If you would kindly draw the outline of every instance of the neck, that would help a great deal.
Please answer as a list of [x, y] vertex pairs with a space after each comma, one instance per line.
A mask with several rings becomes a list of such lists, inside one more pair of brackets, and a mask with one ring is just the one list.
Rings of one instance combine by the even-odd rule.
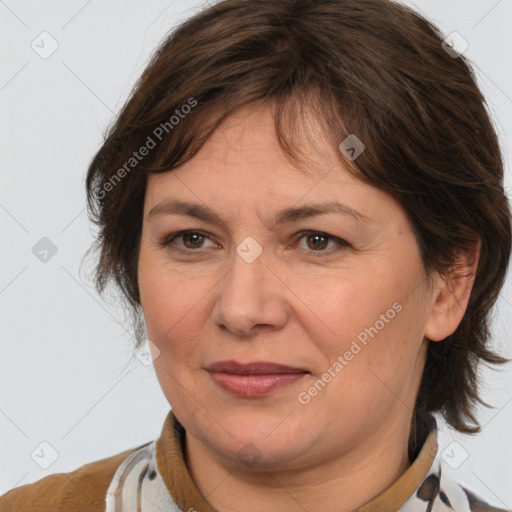
[[226, 461], [187, 433], [186, 438], [186, 455], [190, 473], [198, 488], [213, 508], [219, 512], [231, 512], [240, 511], [242, 507], [244, 512], [295, 512], [299, 510], [317, 511], [334, 510], [341, 512], [353, 511], [374, 498], [386, 489], [404, 473], [410, 465], [408, 457], [408, 444], [409, 428], [403, 428], [404, 422], [402, 417], [400, 423], [386, 424], [340, 456], [327, 458], [297, 469], [263, 470], [242, 468], [231, 461]]

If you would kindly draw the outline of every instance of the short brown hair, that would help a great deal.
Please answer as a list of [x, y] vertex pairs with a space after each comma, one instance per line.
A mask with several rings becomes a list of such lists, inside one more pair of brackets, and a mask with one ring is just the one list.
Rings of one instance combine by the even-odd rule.
[[118, 286], [134, 315], [137, 347], [144, 339], [137, 274], [137, 265], [147, 173], [167, 172], [191, 159], [228, 114], [254, 101], [273, 105], [276, 131], [284, 152], [298, 163], [300, 150], [290, 137], [307, 108], [323, 124], [326, 138], [335, 147], [351, 133], [363, 141], [367, 149], [353, 162], [339, 151], [340, 159], [356, 177], [391, 194], [403, 207], [413, 227], [427, 273], [453, 271], [455, 251], [481, 238], [480, 258], [467, 310], [457, 330], [440, 343], [429, 342], [427, 359], [417, 400], [417, 411], [441, 412], [450, 425], [463, 432], [479, 431], [473, 408], [480, 401], [477, 376], [477, 362], [500, 363], [507, 361], [489, 349], [489, 316], [506, 276], [511, 247], [511, 213], [503, 187], [503, 167], [498, 141], [472, 70], [465, 56], [446, 52], [438, 29], [413, 10], [387, 0], [224, 0], [206, 8], [173, 30], [158, 48], [121, 111], [107, 131], [103, 145], [91, 161], [86, 180], [89, 215], [99, 228], [96, 246], [99, 256], [94, 280], [100, 294], [111, 281]]

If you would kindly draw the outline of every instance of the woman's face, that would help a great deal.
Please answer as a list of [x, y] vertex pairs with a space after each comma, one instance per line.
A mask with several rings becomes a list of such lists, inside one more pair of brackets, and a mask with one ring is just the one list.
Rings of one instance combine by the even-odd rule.
[[[188, 436], [218, 458], [236, 464], [272, 464], [290, 468], [347, 455], [357, 457], [366, 448], [377, 446], [394, 434], [406, 448], [410, 421], [424, 363], [435, 293], [426, 287], [426, 276], [411, 226], [401, 206], [387, 194], [350, 176], [333, 151], [328, 149], [319, 129], [303, 148], [312, 160], [305, 175], [280, 152], [268, 107], [246, 107], [225, 121], [195, 157], [174, 171], [148, 177], [138, 271], [141, 299], [149, 338], [160, 352], [153, 362], [161, 387]], [[251, 363], [272, 363], [290, 368], [271, 366], [242, 366]]]

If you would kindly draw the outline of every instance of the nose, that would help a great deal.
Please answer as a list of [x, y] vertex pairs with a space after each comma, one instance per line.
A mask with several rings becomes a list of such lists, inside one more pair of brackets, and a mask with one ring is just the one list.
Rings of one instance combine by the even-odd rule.
[[218, 284], [218, 294], [213, 310], [214, 320], [218, 327], [239, 336], [248, 337], [260, 332], [280, 329], [285, 325], [289, 312], [286, 301], [286, 286], [269, 266], [265, 252], [259, 255], [254, 261], [250, 262], [245, 259], [238, 253], [234, 252], [230, 268]]

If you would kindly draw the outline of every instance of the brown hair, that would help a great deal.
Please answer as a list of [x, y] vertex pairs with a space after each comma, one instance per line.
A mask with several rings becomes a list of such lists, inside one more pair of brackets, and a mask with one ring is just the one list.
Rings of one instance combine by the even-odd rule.
[[466, 313], [456, 331], [442, 342], [429, 342], [427, 359], [417, 400], [416, 411], [441, 412], [450, 425], [463, 432], [479, 431], [473, 408], [479, 401], [477, 362], [500, 363], [507, 361], [489, 349], [489, 315], [505, 279], [511, 250], [511, 213], [504, 190], [502, 161], [497, 138], [471, 68], [464, 56], [446, 52], [438, 29], [414, 11], [387, 0], [224, 0], [199, 12], [170, 33], [157, 50], [105, 137], [104, 143], [91, 162], [86, 179], [89, 216], [100, 227], [95, 248], [99, 254], [94, 282], [102, 294], [110, 281], [120, 289], [133, 314], [137, 346], [144, 340], [137, 274], [137, 265], [147, 173], [169, 172], [192, 157], [224, 119], [236, 109], [251, 102], [266, 102], [274, 107], [275, 124], [281, 147], [296, 163], [300, 161], [298, 146], [291, 140], [307, 109], [324, 125], [326, 138], [336, 147], [350, 134], [356, 134], [367, 148], [354, 162], [339, 151], [340, 159], [360, 179], [391, 194], [404, 208], [413, 226], [426, 272], [453, 270], [456, 251], [480, 237], [481, 249], [477, 272]]

